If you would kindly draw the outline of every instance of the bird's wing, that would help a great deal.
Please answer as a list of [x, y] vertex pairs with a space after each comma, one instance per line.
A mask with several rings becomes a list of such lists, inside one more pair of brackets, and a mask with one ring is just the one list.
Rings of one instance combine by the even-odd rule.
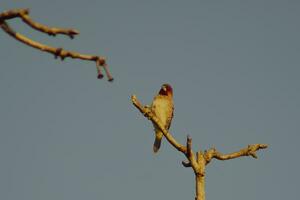
[[166, 127], [168, 131], [171, 125], [172, 120], [174, 115], [174, 105], [172, 100], [172, 104], [170, 112], [171, 112], [170, 115], [167, 120]]

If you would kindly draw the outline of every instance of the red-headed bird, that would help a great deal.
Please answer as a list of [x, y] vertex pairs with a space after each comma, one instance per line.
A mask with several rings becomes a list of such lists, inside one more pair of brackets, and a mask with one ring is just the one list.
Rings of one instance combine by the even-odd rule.
[[[152, 112], [158, 117], [165, 129], [169, 130], [173, 116], [174, 107], [173, 100], [173, 91], [172, 87], [168, 84], [163, 84], [159, 92], [154, 98], [151, 107]], [[162, 138], [163, 138], [163, 134], [158, 127], [154, 124], [155, 135], [155, 139], [154, 143], [153, 148], [154, 153], [158, 152], [158, 151], [160, 147]]]

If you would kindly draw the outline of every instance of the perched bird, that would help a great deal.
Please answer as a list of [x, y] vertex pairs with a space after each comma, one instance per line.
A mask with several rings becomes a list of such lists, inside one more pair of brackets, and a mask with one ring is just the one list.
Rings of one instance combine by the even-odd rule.
[[[173, 100], [173, 91], [172, 87], [168, 84], [163, 84], [159, 92], [154, 98], [151, 107], [151, 111], [156, 115], [154, 116], [158, 117], [165, 129], [169, 130], [173, 116], [174, 107]], [[155, 139], [154, 143], [153, 148], [154, 153], [158, 152], [158, 151], [160, 147], [163, 134], [158, 127], [154, 124], [155, 135]]]

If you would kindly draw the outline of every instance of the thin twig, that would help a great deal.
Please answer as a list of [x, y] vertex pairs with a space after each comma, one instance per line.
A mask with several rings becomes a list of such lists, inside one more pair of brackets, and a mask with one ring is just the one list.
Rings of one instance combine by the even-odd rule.
[[227, 154], [223, 154], [219, 152], [214, 148], [212, 148], [205, 152], [205, 157], [207, 164], [211, 161], [212, 157], [213, 158], [220, 160], [227, 160], [236, 158], [244, 156], [252, 156], [253, 158], [257, 158], [256, 151], [267, 148], [269, 146], [266, 144], [252, 144], [236, 152], [231, 153]]
[[185, 154], [187, 158], [188, 159], [191, 166], [195, 172], [198, 172], [199, 170], [199, 166], [195, 157], [194, 153], [192, 149], [192, 139], [188, 134], [187, 139], [186, 146], [187, 150], [186, 154]]

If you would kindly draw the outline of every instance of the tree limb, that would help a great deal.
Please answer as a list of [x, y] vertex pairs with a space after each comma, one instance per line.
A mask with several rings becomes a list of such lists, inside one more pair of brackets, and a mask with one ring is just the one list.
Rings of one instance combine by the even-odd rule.
[[29, 9], [15, 9], [11, 10], [5, 11], [2, 13], [0, 13], [0, 19], [4, 20], [8, 20], [13, 18], [17, 18], [17, 17], [21, 18], [23, 22], [24, 22], [31, 27], [36, 30], [47, 34], [52, 36], [56, 36], [56, 34], [63, 34], [69, 36], [72, 40], [74, 37], [74, 36], [79, 34], [79, 31], [78, 31], [74, 29], [65, 29], [52, 27], [48, 27], [42, 24], [36, 22], [32, 20], [29, 16]]
[[236, 158], [244, 156], [252, 156], [253, 158], [257, 158], [256, 151], [261, 150], [259, 149], [264, 149], [268, 147], [268, 145], [264, 144], [250, 144], [252, 145], [248, 145], [247, 147], [240, 150], [239, 151], [227, 154], [223, 154], [219, 152], [214, 148], [212, 148], [206, 151], [205, 152], [204, 156], [207, 164], [214, 158], [220, 160], [227, 160]]
[[179, 151], [181, 151], [186, 157], [189, 161], [182, 161], [182, 165], [185, 167], [192, 167], [195, 174], [196, 188], [196, 195], [195, 200], [205, 200], [205, 170], [206, 166], [213, 158], [221, 160], [227, 160], [244, 156], [251, 156], [257, 159], [256, 153], [259, 149], [263, 149], [267, 148], [267, 144], [253, 144], [239, 151], [228, 154], [222, 154], [214, 148], [212, 148], [204, 152], [200, 151], [196, 152], [196, 156], [192, 149], [192, 140], [190, 136], [187, 136], [186, 147], [177, 142], [173, 136], [162, 126], [160, 120], [152, 112], [149, 106], [144, 106], [140, 103], [134, 94], [131, 98], [133, 105], [146, 117], [161, 130], [163, 134], [171, 145]]
[[199, 166], [195, 157], [195, 155], [192, 150], [192, 139], [188, 134], [187, 138], [187, 142], [186, 145], [187, 150], [186, 154], [185, 154], [189, 161], [190, 165], [193, 169], [195, 172], [199, 172]]
[[0, 27], [8, 34], [12, 37], [21, 42], [27, 45], [40, 50], [53, 54], [55, 58], [59, 57], [63, 60], [68, 57], [75, 59], [88, 60], [96, 62], [96, 66], [98, 73], [98, 79], [102, 78], [103, 76], [101, 69], [103, 67], [105, 71], [109, 81], [113, 81], [113, 78], [110, 73], [107, 66], [106, 60], [104, 57], [100, 56], [81, 54], [73, 51], [69, 51], [59, 48], [48, 46], [32, 40], [28, 38], [23, 35], [16, 32], [10, 27], [6, 21], [7, 20], [19, 17], [28, 25], [34, 29], [52, 36], [56, 36], [58, 34], [63, 34], [69, 36], [72, 40], [75, 35], [79, 34], [78, 30], [73, 29], [69, 29], [51, 28], [33, 21], [29, 16], [29, 9], [13, 9], [15, 10], [10, 10], [0, 13]]

